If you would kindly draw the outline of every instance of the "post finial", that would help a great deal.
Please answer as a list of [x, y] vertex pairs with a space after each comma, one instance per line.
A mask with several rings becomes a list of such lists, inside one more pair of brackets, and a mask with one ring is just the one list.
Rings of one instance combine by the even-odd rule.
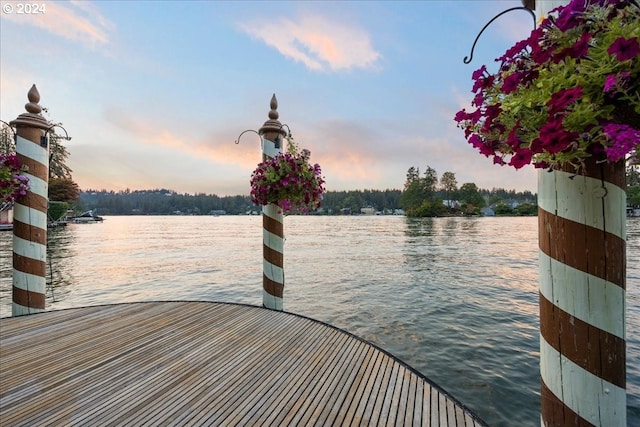
[[275, 93], [274, 93], [271, 99], [270, 103], [270, 107], [271, 109], [268, 115], [269, 119], [276, 120], [278, 119], [279, 115], [277, 111], [278, 103], [277, 104], [277, 99]]
[[270, 101], [270, 110], [268, 114], [269, 120], [267, 120], [259, 130], [259, 134], [274, 142], [278, 135], [285, 136], [286, 134], [285, 129], [284, 131], [283, 126], [278, 119], [279, 115], [278, 110], [277, 112], [278, 102], [275, 93], [274, 93]]
[[39, 91], [34, 83], [27, 94], [29, 102], [25, 105], [26, 113], [22, 113], [14, 120], [10, 122], [10, 126], [23, 127], [31, 127], [41, 129], [46, 131], [52, 126], [41, 114], [43, 108], [39, 105], [40, 97]]
[[25, 105], [25, 109], [30, 113], [34, 114], [38, 114], [42, 112], [42, 107], [38, 104], [40, 100], [40, 95], [35, 84], [33, 84], [27, 95], [29, 102]]

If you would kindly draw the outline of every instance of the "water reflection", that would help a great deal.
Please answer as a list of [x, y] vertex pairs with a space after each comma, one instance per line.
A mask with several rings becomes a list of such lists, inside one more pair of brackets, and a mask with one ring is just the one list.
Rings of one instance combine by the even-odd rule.
[[[333, 324], [385, 348], [439, 384], [477, 412], [492, 426], [535, 426], [539, 421], [537, 218], [438, 218], [416, 219], [386, 216], [322, 217], [285, 217], [285, 309]], [[110, 217], [102, 224], [72, 225], [51, 237], [52, 292], [48, 293], [47, 310], [101, 304], [151, 300], [207, 300], [262, 304], [262, 222], [259, 216], [196, 217]], [[628, 397], [631, 425], [640, 425], [640, 369], [637, 356], [640, 352], [640, 218], [628, 221]], [[0, 316], [11, 315], [11, 232], [0, 234]]]
[[[54, 228], [47, 231], [47, 246], [45, 303], [48, 310], [55, 303], [62, 301], [72, 292], [73, 287], [77, 281], [75, 275], [74, 262], [77, 252], [75, 243], [76, 237], [72, 230], [65, 227]], [[4, 230], [0, 235], [0, 303], [0, 317], [11, 316], [11, 309], [13, 278], [13, 232]]]
[[[525, 420], [534, 420], [540, 405], [537, 388], [522, 385], [537, 382], [538, 342], [537, 262], [535, 218], [516, 219], [474, 218], [407, 218], [403, 254], [406, 267], [410, 273], [414, 291], [410, 298], [421, 308], [421, 332], [418, 336], [415, 349], [400, 346], [406, 335], [399, 338], [397, 351], [438, 383], [457, 396], [471, 396], [476, 405], [484, 408], [483, 415], [498, 425], [512, 425], [515, 420], [504, 415], [499, 402], [513, 400], [527, 403], [519, 411], [520, 425], [529, 425]], [[444, 366], [454, 366], [458, 380], [452, 379], [451, 371], [436, 368]], [[477, 378], [470, 383], [459, 378]], [[419, 354], [423, 348], [430, 348], [426, 354]], [[507, 233], [503, 229], [507, 224], [511, 228]]]
[[74, 261], [77, 251], [75, 246], [76, 238], [75, 234], [65, 227], [58, 227], [60, 228], [50, 229], [47, 234], [47, 266], [46, 289], [46, 304], [49, 305], [63, 300], [70, 293], [73, 286], [76, 282], [75, 272], [73, 266]]

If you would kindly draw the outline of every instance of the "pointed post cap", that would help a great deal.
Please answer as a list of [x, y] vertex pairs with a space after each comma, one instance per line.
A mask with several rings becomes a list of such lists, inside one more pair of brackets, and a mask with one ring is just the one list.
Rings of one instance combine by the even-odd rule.
[[45, 130], [50, 128], [50, 124], [41, 114], [43, 108], [39, 105], [40, 95], [35, 84], [34, 83], [28, 92], [27, 97], [29, 102], [25, 105], [26, 113], [22, 113], [14, 120], [9, 124], [18, 127], [32, 127]]
[[278, 120], [279, 114], [277, 110], [278, 104], [277, 99], [274, 93], [270, 102], [270, 110], [268, 114], [269, 120], [267, 120], [259, 130], [259, 134], [264, 137], [264, 138], [274, 142], [278, 135], [285, 136], [286, 132], [283, 127], [280, 121]]

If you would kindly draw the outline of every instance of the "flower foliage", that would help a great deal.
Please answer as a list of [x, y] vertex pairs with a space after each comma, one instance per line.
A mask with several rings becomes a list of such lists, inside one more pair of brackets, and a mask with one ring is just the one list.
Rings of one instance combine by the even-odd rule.
[[252, 202], [258, 205], [276, 204], [285, 213], [307, 213], [319, 207], [325, 191], [324, 185], [325, 181], [321, 175], [321, 168], [317, 163], [313, 165], [309, 164], [310, 151], [305, 149], [299, 151], [295, 142], [289, 136], [287, 152], [279, 154], [273, 158], [269, 158], [258, 165], [250, 177]]
[[0, 153], [0, 204], [9, 203], [13, 203], [18, 197], [27, 194], [29, 178], [22, 174], [27, 168], [21, 165], [17, 156], [18, 155]]
[[578, 168], [585, 158], [601, 154], [611, 163], [628, 157], [632, 162], [640, 161], [640, 7], [635, 0], [572, 0], [568, 5], [555, 9], [528, 38], [517, 43], [496, 60], [501, 66], [495, 74], [490, 74], [484, 65], [473, 73], [473, 111], [460, 110], [454, 117], [469, 143], [497, 164], [507, 164], [517, 169], [532, 162], [536, 167], [557, 168], [566, 164]]

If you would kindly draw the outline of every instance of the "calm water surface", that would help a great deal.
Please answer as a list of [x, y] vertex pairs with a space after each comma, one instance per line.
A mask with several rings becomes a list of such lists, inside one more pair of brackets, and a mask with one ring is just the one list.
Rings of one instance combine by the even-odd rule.
[[[537, 234], [537, 218], [460, 218], [414, 219], [386, 216], [362, 217], [293, 217], [285, 218], [285, 310], [324, 321], [362, 337], [393, 353], [457, 397], [493, 426], [539, 426], [539, 365]], [[49, 232], [50, 276], [52, 284], [47, 291], [47, 310], [112, 303], [160, 300], [212, 300], [262, 305], [262, 221], [258, 216], [190, 217], [108, 217], [102, 224], [79, 224]], [[640, 219], [628, 220], [627, 341], [629, 426], [640, 426]], [[11, 315], [11, 232], [0, 233], [0, 317]]]

